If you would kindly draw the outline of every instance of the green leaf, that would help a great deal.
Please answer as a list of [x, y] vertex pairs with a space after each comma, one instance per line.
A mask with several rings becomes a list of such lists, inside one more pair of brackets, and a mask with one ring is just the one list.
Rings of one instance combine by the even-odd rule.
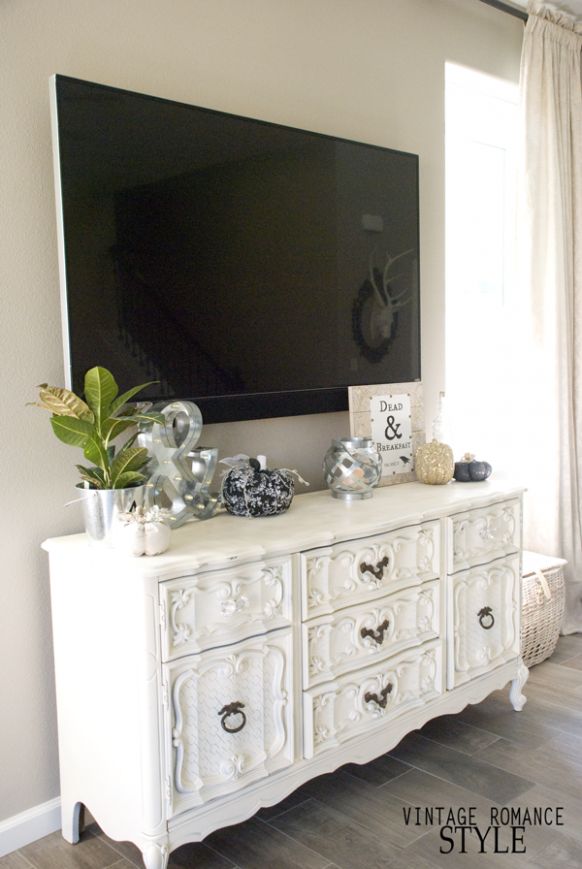
[[67, 416], [88, 421], [93, 423], [94, 418], [93, 414], [87, 404], [80, 398], [76, 394], [65, 388], [49, 386], [48, 384], [40, 384], [39, 402], [29, 403], [50, 411], [57, 416]]
[[85, 373], [84, 387], [85, 397], [89, 405], [95, 416], [98, 426], [101, 426], [102, 421], [106, 419], [110, 416], [111, 406], [118, 393], [118, 386], [112, 374], [106, 369], [100, 366], [96, 366]]
[[50, 421], [54, 432], [58, 439], [69, 445], [84, 447], [93, 432], [93, 427], [91, 423], [68, 416], [63, 416], [57, 415], [52, 417]]
[[138, 421], [156, 422], [163, 425], [166, 421], [166, 417], [161, 413], [146, 411], [146, 412], [137, 413], [132, 418]]
[[93, 467], [89, 468], [81, 465], [76, 465], [82, 479], [88, 482], [96, 488], [101, 489], [106, 488], [104, 472], [101, 469]]
[[123, 446], [120, 447], [119, 452], [123, 450], [129, 449], [133, 445], [136, 440], [138, 436], [138, 432], [136, 432], [131, 436], [130, 436]]
[[125, 404], [130, 401], [131, 398], [148, 386], [160, 381], [151, 381], [134, 387], [121, 395], [114, 400], [111, 407], [111, 413], [113, 414]]
[[124, 449], [117, 454], [111, 466], [111, 478], [112, 488], [117, 488], [116, 481], [121, 475], [131, 471], [138, 471], [146, 464], [149, 459], [147, 448], [134, 447], [124, 448]]
[[87, 459], [95, 465], [103, 469], [106, 473], [106, 482], [108, 482], [109, 462], [108, 455], [101, 438], [94, 433], [87, 441], [84, 448], [84, 454]]
[[102, 433], [105, 443], [114, 439], [124, 431], [134, 425], [133, 419], [118, 419], [111, 417], [102, 425]]
[[130, 415], [125, 415], [116, 417], [121, 420], [131, 420], [135, 423], [144, 421], [147, 422], [156, 422], [160, 424], [165, 424], [166, 418], [163, 414], [159, 413], [146, 411], [147, 412], [141, 412]]
[[134, 484], [143, 482], [147, 476], [136, 471], [130, 471], [121, 474], [116, 478], [114, 486], [115, 489], [119, 489], [126, 488]]

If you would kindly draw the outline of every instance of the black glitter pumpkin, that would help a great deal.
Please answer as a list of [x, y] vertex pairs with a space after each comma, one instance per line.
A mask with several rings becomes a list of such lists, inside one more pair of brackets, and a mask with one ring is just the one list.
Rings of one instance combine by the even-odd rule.
[[294, 480], [286, 470], [261, 470], [259, 462], [252, 457], [246, 466], [232, 468], [224, 477], [222, 487], [222, 499], [227, 511], [235, 516], [256, 517], [275, 515], [285, 512], [291, 504], [294, 493]]

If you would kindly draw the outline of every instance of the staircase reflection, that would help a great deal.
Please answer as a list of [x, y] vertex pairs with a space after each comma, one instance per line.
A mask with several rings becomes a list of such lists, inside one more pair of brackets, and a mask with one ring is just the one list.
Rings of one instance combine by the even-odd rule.
[[138, 258], [133, 251], [115, 246], [111, 250], [115, 268], [117, 290], [118, 338], [150, 379], [158, 380], [160, 384], [160, 397], [186, 397], [226, 395], [245, 391], [244, 383], [238, 371], [224, 368], [190, 332], [169, 306], [159, 288], [150, 284], [140, 270]]

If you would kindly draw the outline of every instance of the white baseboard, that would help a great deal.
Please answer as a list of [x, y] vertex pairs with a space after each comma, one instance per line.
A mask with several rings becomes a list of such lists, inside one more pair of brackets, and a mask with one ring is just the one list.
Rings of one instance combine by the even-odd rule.
[[60, 829], [61, 825], [60, 798], [55, 798], [4, 820], [0, 822], [0, 858], [5, 855]]

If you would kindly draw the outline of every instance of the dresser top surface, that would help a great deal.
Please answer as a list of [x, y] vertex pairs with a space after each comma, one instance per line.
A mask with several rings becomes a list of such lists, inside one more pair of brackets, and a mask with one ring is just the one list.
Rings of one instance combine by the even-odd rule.
[[73, 558], [103, 559], [104, 565], [113, 561], [139, 573], [163, 577], [218, 567], [231, 563], [251, 561], [303, 550], [307, 550], [430, 520], [520, 496], [525, 487], [497, 478], [478, 483], [451, 483], [445, 486], [433, 486], [411, 483], [376, 489], [372, 498], [360, 501], [348, 502], [332, 498], [327, 490], [296, 496], [287, 512], [278, 516], [248, 519], [222, 513], [209, 520], [189, 522], [173, 531], [169, 550], [161, 556], [133, 558], [91, 542], [84, 533], [49, 539], [43, 543], [43, 548], [52, 554]]

